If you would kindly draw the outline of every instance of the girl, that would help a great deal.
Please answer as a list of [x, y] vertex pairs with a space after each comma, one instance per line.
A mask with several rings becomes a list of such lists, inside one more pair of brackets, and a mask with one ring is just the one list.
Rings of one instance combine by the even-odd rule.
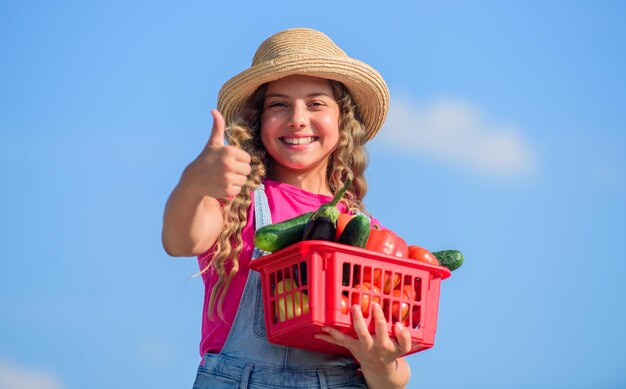
[[342, 212], [363, 210], [362, 200], [366, 192], [364, 143], [373, 137], [383, 124], [388, 108], [389, 96], [386, 84], [378, 72], [363, 62], [350, 58], [323, 33], [309, 29], [298, 28], [280, 32], [268, 38], [257, 50], [251, 67], [225, 83], [218, 96], [218, 110], [212, 110], [214, 122], [210, 138], [200, 155], [187, 166], [166, 204], [162, 237], [165, 250], [172, 256], [197, 256], [205, 285], [205, 296], [200, 350], [203, 358], [193, 388], [404, 388], [410, 377], [409, 365], [401, 356], [410, 350], [410, 335], [399, 322], [394, 325], [395, 338], [390, 338], [380, 305], [374, 305], [375, 334], [370, 334], [359, 305], [353, 306], [350, 311], [357, 340], [329, 327], [318, 338], [347, 348], [355, 358], [341, 357], [271, 344], [266, 339], [258, 272], [249, 271], [249, 262], [261, 254], [253, 245], [254, 230], [265, 224], [279, 222], [317, 208], [330, 200], [348, 176], [354, 179], [340, 205]]

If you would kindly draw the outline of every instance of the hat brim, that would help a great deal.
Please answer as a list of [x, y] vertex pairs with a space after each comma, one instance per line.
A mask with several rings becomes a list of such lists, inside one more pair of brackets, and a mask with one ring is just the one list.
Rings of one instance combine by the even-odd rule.
[[366, 128], [365, 141], [372, 139], [382, 126], [387, 114], [389, 103], [389, 93], [383, 78], [376, 70], [363, 62], [349, 57], [317, 57], [289, 56], [255, 65], [233, 77], [223, 85], [218, 96], [218, 109], [224, 117], [227, 123], [231, 123], [236, 117], [247, 100], [258, 87], [266, 83], [291, 75], [306, 75], [338, 81], [345, 85], [353, 98], [358, 112], [358, 116]]

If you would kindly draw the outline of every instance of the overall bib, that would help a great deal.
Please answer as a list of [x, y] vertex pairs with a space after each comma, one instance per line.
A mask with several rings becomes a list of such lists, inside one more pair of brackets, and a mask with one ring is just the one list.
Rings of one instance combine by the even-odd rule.
[[[357, 372], [358, 367], [352, 358], [335, 356], [272, 344], [267, 340], [259, 272], [250, 269], [235, 319], [222, 350], [219, 354], [205, 354], [197, 373], [194, 389], [213, 388], [217, 389], [306, 388], [367, 388], [363, 376]], [[263, 184], [254, 191], [255, 211], [255, 229], [271, 223], [271, 216]], [[265, 254], [255, 246], [252, 260]]]

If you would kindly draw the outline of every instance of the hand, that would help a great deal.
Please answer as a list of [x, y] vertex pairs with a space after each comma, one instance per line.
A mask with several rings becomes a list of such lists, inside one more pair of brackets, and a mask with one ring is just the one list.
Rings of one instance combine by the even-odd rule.
[[[360, 364], [366, 379], [371, 387], [379, 386], [388, 388], [396, 386], [403, 387], [408, 381], [409, 371], [398, 372], [398, 361], [401, 356], [409, 352], [411, 348], [411, 340], [409, 331], [398, 321], [394, 326], [394, 333], [397, 340], [390, 338], [387, 329], [387, 322], [379, 304], [373, 302], [372, 313], [374, 324], [375, 334], [370, 334], [359, 305], [352, 305], [351, 310], [353, 326], [358, 338], [354, 338], [330, 327], [322, 328], [328, 335], [322, 334], [316, 335], [316, 337], [334, 344], [346, 347]], [[402, 361], [402, 366], [406, 368], [406, 362]]]
[[207, 195], [216, 199], [230, 198], [239, 194], [251, 171], [250, 163], [251, 159], [250, 155], [243, 150], [233, 146], [226, 145], [224, 133], [225, 127], [225, 120], [219, 111], [211, 110], [214, 121], [210, 137], [206, 145], [198, 157], [188, 166], [183, 175], [183, 179], [189, 182], [195, 187], [199, 188], [203, 195]]

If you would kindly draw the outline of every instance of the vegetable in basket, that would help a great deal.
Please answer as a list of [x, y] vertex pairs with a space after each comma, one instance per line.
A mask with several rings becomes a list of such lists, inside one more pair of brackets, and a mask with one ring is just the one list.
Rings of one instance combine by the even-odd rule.
[[374, 251], [405, 258], [408, 256], [408, 246], [405, 240], [389, 229], [384, 229], [377, 225], [376, 225], [371, 230], [365, 248]]
[[316, 212], [314, 213], [306, 224], [302, 238], [302, 240], [316, 240], [335, 241], [336, 231], [336, 225], [340, 212], [337, 206], [338, 202], [342, 198], [353, 179], [348, 178], [341, 189], [337, 191], [331, 202], [320, 206]]
[[451, 272], [457, 269], [463, 264], [464, 258], [463, 254], [457, 250], [444, 250], [431, 253], [436, 257], [440, 265], [447, 267]]
[[429, 251], [419, 246], [415, 245], [409, 245], [409, 253], [408, 257], [418, 261], [435, 265], [439, 265], [438, 259]]
[[464, 258], [463, 254], [458, 250], [443, 250], [435, 252], [431, 252], [419, 246], [411, 245], [409, 248], [409, 258], [422, 262], [446, 267], [451, 271], [458, 269], [463, 264]]
[[301, 291], [290, 292], [298, 288], [297, 283], [292, 278], [285, 278], [277, 283], [274, 291], [275, 295], [286, 295], [277, 299], [275, 303], [275, 313], [279, 322], [283, 322], [290, 319], [309, 313], [309, 304], [308, 295], [300, 292]]
[[287, 220], [282, 222], [263, 226], [255, 232], [254, 241], [255, 246], [260, 249], [269, 252], [274, 252], [301, 241], [307, 223], [313, 214], [313, 212], [309, 212]]
[[341, 213], [338, 217], [336, 227], [336, 235], [335, 240], [338, 241], [346, 226], [349, 222], [355, 215], [354, 214], [346, 213]]
[[367, 216], [361, 215], [354, 215], [346, 225], [337, 242], [340, 243], [352, 246], [364, 248], [368, 240], [370, 233], [370, 220]]

